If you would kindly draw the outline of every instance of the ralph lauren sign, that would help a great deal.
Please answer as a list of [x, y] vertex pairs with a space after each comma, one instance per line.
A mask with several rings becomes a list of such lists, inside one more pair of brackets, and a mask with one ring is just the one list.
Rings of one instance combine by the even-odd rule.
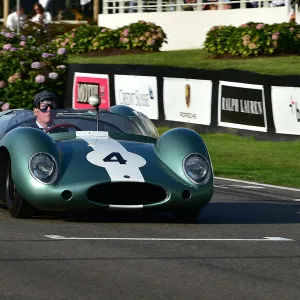
[[218, 116], [218, 125], [221, 126], [242, 129], [244, 129], [267, 132], [267, 126], [264, 93], [264, 89], [262, 85], [256, 85], [232, 82], [220, 81], [219, 89]]

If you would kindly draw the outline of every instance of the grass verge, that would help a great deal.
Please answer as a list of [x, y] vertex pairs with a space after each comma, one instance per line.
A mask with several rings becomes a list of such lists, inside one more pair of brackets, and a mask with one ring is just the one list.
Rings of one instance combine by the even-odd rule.
[[300, 75], [300, 56], [263, 57], [243, 59], [210, 59], [207, 51], [199, 49], [193, 49], [195, 50], [171, 51], [159, 52], [155, 53], [135, 54], [108, 56], [103, 56], [99, 57], [91, 56], [70, 55], [69, 59], [69, 63], [76, 63], [83, 64], [87, 63], [96, 64], [134, 64], [157, 65], [193, 68], [215, 70], [228, 69], [228, 68], [255, 72], [263, 74], [284, 75]]
[[[208, 148], [213, 165], [215, 176], [239, 179], [253, 181], [270, 184], [300, 188], [300, 165], [299, 154], [300, 142], [281, 142], [257, 141], [252, 138], [243, 137], [227, 134], [201, 134]], [[161, 134], [171, 128], [161, 127], [158, 132]]]

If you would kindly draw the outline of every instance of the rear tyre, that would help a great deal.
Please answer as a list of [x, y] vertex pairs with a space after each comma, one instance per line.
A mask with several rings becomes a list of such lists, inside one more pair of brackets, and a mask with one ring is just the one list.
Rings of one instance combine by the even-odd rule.
[[17, 190], [12, 178], [11, 169], [11, 163], [10, 158], [7, 164], [6, 179], [6, 200], [7, 208], [10, 214], [13, 218], [31, 218], [34, 212], [34, 210], [32, 206], [27, 202]]
[[177, 220], [181, 222], [188, 223], [196, 223], [198, 219], [199, 215], [200, 214], [202, 209], [187, 209], [183, 210], [174, 212], [174, 214]]

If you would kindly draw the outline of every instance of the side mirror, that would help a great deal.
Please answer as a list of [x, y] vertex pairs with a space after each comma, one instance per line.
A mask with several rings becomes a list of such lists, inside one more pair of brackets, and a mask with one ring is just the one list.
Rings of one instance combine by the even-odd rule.
[[95, 95], [90, 96], [88, 100], [90, 106], [95, 107], [97, 111], [98, 109], [99, 111], [99, 107], [101, 104], [101, 99], [99, 95], [95, 94]]

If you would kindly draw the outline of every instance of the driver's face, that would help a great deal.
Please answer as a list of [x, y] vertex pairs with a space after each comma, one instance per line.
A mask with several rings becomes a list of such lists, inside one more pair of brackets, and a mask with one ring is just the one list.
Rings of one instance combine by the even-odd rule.
[[40, 103], [39, 108], [35, 108], [35, 114], [39, 123], [43, 125], [47, 125], [47, 126], [52, 124], [55, 116], [55, 112], [53, 109], [57, 108], [56, 107], [55, 103], [51, 101], [45, 101]]

